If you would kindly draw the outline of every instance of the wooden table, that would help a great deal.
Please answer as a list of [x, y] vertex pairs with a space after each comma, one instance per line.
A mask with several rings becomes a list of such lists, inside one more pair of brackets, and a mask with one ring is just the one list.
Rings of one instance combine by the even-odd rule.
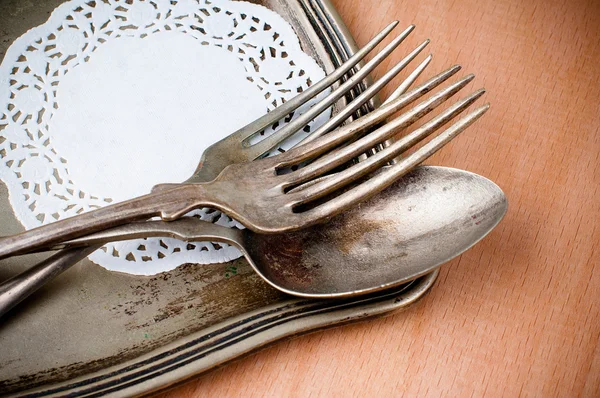
[[[360, 46], [388, 21], [397, 17], [404, 26], [413, 23], [418, 27], [395, 60], [421, 40], [429, 37], [434, 58], [428, 74], [457, 62], [478, 76], [469, 88], [487, 87], [486, 100], [493, 104], [489, 113], [429, 163], [467, 169], [496, 181], [509, 198], [509, 212], [497, 229], [470, 251], [442, 267], [440, 278], [428, 296], [408, 310], [388, 317], [316, 333], [279, 344], [196, 379], [163, 396], [399, 396], [600, 396], [600, 268], [600, 201], [600, 0], [419, 0], [333, 0]], [[378, 70], [379, 76], [389, 63]]]

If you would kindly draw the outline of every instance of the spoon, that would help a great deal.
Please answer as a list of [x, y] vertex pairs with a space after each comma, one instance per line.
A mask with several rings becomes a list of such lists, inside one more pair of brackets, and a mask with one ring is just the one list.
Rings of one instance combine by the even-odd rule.
[[299, 232], [277, 235], [244, 234], [245, 256], [262, 278], [278, 289], [297, 296], [327, 298], [338, 298], [370, 293], [400, 285], [426, 274], [470, 248], [489, 233], [500, 222], [507, 210], [507, 200], [501, 189], [493, 182], [474, 173], [443, 167], [424, 166], [418, 168], [386, 190], [361, 205], [332, 219], [329, 223]]
[[60, 248], [153, 236], [162, 237], [166, 236], [189, 241], [218, 241], [230, 244], [238, 248], [258, 274], [268, 283], [281, 291], [297, 296], [315, 298], [338, 298], [360, 295], [394, 287], [422, 276], [467, 250], [484, 237], [500, 222], [507, 210], [507, 200], [501, 189], [491, 181], [476, 174], [456, 169], [422, 165], [385, 190], [359, 206], [331, 219], [328, 223], [291, 233], [267, 235], [254, 233], [248, 230], [230, 229], [191, 218], [170, 222], [144, 222], [143, 226], [135, 225], [119, 227], [68, 242]]

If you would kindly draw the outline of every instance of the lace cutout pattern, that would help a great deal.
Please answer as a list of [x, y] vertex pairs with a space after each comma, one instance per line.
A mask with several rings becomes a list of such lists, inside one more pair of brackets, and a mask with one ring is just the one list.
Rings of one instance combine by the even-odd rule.
[[[144, 193], [155, 183], [179, 181], [191, 175], [202, 152], [207, 146], [289, 99], [323, 77], [324, 73], [314, 60], [304, 53], [292, 28], [277, 14], [261, 6], [245, 2], [222, 0], [82, 1], [74, 0], [59, 6], [45, 24], [29, 31], [13, 43], [0, 66], [0, 177], [9, 189], [10, 203], [19, 221], [29, 229]], [[184, 263], [207, 263], [229, 261], [240, 256], [239, 250], [226, 245], [204, 242], [188, 243], [169, 238], [159, 239], [152, 238], [110, 244], [92, 254], [89, 259], [109, 269], [134, 274], [154, 274], [170, 270]], [[188, 215], [225, 226], [243, 228], [236, 221], [211, 209], [201, 209]], [[325, 112], [274, 152], [285, 151], [327, 120], [331, 112]], [[288, 123], [309, 107], [311, 103], [261, 133], [267, 135]]]

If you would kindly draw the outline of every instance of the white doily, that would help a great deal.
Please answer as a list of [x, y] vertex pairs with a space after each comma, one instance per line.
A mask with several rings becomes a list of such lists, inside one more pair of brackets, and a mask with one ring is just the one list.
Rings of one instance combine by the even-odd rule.
[[[180, 1], [80, 1], [67, 2], [57, 8], [46, 23], [29, 31], [13, 43], [0, 66], [0, 177], [9, 189], [10, 202], [18, 219], [28, 229], [146, 193], [157, 183], [183, 181], [192, 174], [205, 148], [285, 101], [324, 77], [324, 73], [312, 58], [302, 52], [298, 39], [291, 27], [277, 14], [261, 6], [243, 2], [222, 0]], [[206, 242], [188, 243], [166, 238], [139, 240], [110, 244], [90, 256], [91, 260], [111, 270], [137, 274], [152, 274], [170, 270], [184, 263], [205, 263], [229, 261], [241, 255], [234, 247]], [[218, 212], [204, 209], [191, 214], [202, 219], [232, 227], [241, 225]], [[323, 114], [275, 152], [287, 149], [299, 141], [304, 135], [325, 122], [330, 114]], [[286, 119], [266, 130], [266, 136], [290, 121]]]

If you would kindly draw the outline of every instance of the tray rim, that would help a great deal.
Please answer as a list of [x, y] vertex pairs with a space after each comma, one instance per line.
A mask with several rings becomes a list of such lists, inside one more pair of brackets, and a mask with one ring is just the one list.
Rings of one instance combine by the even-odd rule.
[[[439, 268], [432, 272], [406, 285], [402, 288], [352, 300], [304, 300], [292, 299], [232, 318], [226, 321], [181, 338], [169, 344], [129, 361], [60, 383], [42, 386], [37, 388], [8, 395], [9, 397], [111, 396], [120, 397], [137, 396], [165, 391], [188, 381], [194, 377], [264, 348], [285, 339], [320, 330], [385, 315], [393, 311], [400, 311], [419, 300], [430, 290], [438, 275]], [[158, 367], [153, 361], [157, 358], [164, 361]], [[262, 327], [267, 330], [256, 332], [257, 327]], [[296, 318], [297, 323], [284, 318]], [[265, 324], [263, 316], [270, 317]], [[164, 371], [169, 366], [175, 369]], [[222, 334], [231, 332], [227, 337]], [[172, 354], [164, 356], [165, 352]]]

